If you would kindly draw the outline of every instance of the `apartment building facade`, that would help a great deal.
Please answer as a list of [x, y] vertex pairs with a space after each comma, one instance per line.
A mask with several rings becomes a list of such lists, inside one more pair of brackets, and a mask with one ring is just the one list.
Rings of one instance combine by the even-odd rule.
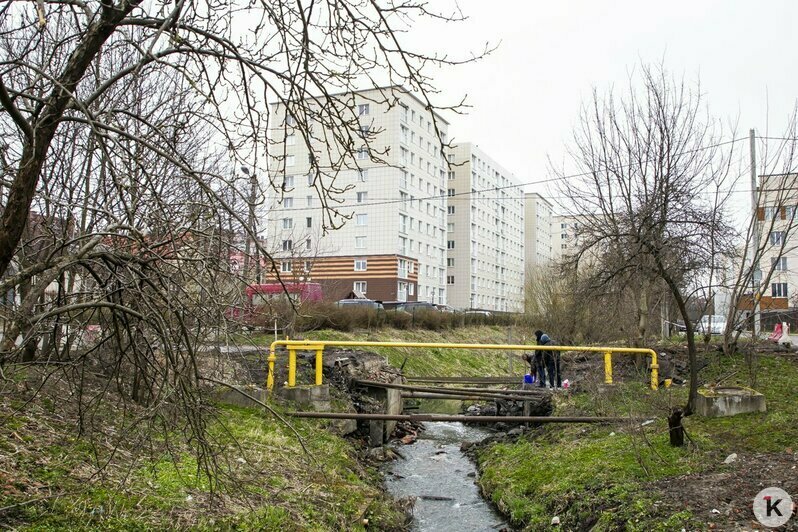
[[[314, 131], [310, 149], [304, 142], [293, 118], [281, 104], [273, 107], [270, 137], [273, 147], [269, 170], [271, 181], [281, 186], [268, 199], [267, 234], [282, 273], [297, 277], [297, 267], [303, 280], [319, 282], [325, 287], [325, 297], [332, 300], [344, 297], [353, 290], [375, 300], [426, 301], [442, 304], [447, 300], [445, 273], [446, 162], [441, 149], [441, 141], [446, 142], [448, 124], [444, 119], [425, 110], [425, 104], [400, 86], [339, 95], [340, 113], [349, 113], [359, 121], [362, 138], [355, 138], [353, 147], [342, 146], [333, 136]], [[323, 225], [332, 213], [340, 228], [327, 231]], [[334, 188], [339, 191], [322, 205], [323, 190]], [[313, 172], [311, 162], [315, 160], [322, 172]]]
[[552, 231], [553, 218], [554, 216], [552, 203], [538, 193], [526, 193], [524, 197], [524, 240], [525, 262], [525, 276], [527, 277], [538, 268], [550, 265], [554, 255]]
[[[773, 310], [785, 310], [798, 306], [798, 211], [798, 175], [794, 174], [759, 175], [759, 206], [757, 210], [757, 228], [763, 252], [756, 277], [763, 280], [769, 274], [768, 284], [762, 291], [760, 303], [762, 311]], [[750, 309], [751, 305], [749, 298], [742, 306]]]
[[446, 278], [449, 291], [449, 305], [461, 309], [479, 309], [514, 312], [523, 312], [524, 298], [524, 197], [522, 188], [515, 177], [473, 143], [462, 143], [447, 152], [451, 165], [447, 175], [447, 259]]

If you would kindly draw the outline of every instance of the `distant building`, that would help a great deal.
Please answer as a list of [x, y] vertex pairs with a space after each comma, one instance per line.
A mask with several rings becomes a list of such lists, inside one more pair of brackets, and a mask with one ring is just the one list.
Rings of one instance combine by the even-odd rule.
[[552, 228], [553, 220], [553, 207], [550, 201], [537, 193], [525, 193], [524, 236], [525, 264], [525, 276], [527, 280], [530, 273], [540, 268], [551, 264], [554, 256]]
[[450, 168], [447, 183], [447, 265], [446, 274], [450, 305], [460, 309], [474, 308], [500, 311], [521, 312], [524, 304], [524, 205], [522, 188], [515, 177], [474, 144], [463, 142], [449, 151]]
[[[423, 102], [399, 86], [338, 95], [337, 101], [342, 113], [359, 121], [363, 138], [354, 138], [354, 146], [342, 146], [340, 140], [315, 130], [312, 154], [301, 139], [295, 120], [282, 105], [274, 106], [270, 131], [272, 146], [269, 173], [273, 183], [282, 184], [281, 190], [270, 197], [267, 233], [281, 273], [322, 283], [327, 299], [341, 298], [352, 291], [361, 292], [371, 299], [447, 302], [446, 279], [446, 180], [447, 164], [441, 149], [441, 141], [446, 142], [448, 123], [441, 117], [430, 113]], [[328, 202], [328, 206], [348, 217], [341, 228], [322, 234], [323, 207], [318, 194], [320, 186], [342, 190], [336, 197], [343, 203]], [[310, 174], [311, 160], [316, 160], [328, 176]], [[371, 148], [382, 160], [372, 160], [366, 147], [367, 141]]]
[[[798, 175], [790, 174], [759, 175], [759, 207], [757, 211], [757, 229], [759, 233], [760, 243], [764, 249], [756, 277], [761, 280], [770, 273], [769, 286], [763, 291], [760, 303], [762, 311], [773, 310], [783, 310], [796, 307], [798, 299], [798, 217], [796, 211], [798, 204]], [[751, 309], [750, 297], [741, 307]]]

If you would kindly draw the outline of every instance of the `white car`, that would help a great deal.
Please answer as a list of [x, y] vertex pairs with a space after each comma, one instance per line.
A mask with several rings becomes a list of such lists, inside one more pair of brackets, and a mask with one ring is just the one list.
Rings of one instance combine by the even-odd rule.
[[724, 333], [726, 328], [726, 320], [725, 316], [719, 315], [704, 315], [696, 325], [696, 332], [703, 334], [708, 333], [712, 335], [719, 335]]

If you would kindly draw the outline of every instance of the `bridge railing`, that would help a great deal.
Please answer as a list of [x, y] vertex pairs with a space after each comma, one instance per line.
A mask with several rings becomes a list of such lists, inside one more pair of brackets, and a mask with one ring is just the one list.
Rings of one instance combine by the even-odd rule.
[[480, 344], [446, 343], [402, 342], [287, 340], [278, 340], [271, 343], [268, 364], [267, 388], [270, 392], [274, 386], [274, 371], [277, 347], [282, 346], [288, 350], [288, 371], [287, 386], [292, 387], [296, 386], [296, 351], [312, 351], [316, 352], [315, 363], [315, 385], [322, 385], [323, 351], [327, 346], [346, 347], [397, 347], [427, 349], [437, 348], [448, 349], [496, 350], [521, 351], [575, 351], [597, 353], [602, 353], [604, 358], [605, 384], [613, 384], [612, 354], [643, 354], [651, 357], [651, 389], [656, 390], [659, 383], [657, 353], [651, 349], [639, 348], [616, 347], [531, 345], [521, 344]]

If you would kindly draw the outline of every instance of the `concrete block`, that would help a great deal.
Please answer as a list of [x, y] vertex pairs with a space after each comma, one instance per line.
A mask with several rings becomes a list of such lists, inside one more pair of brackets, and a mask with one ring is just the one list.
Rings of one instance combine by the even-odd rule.
[[354, 432], [358, 429], [357, 420], [351, 419], [331, 419], [329, 425], [329, 430], [335, 434], [342, 436], [345, 436]]
[[369, 422], [369, 446], [372, 447], [382, 446], [385, 441], [386, 437], [385, 428], [385, 421], [379, 420], [373, 420]]
[[[217, 401], [222, 404], [250, 408], [263, 408], [258, 403], [236, 391], [226, 387], [221, 389], [217, 393]], [[242, 391], [255, 398], [265, 403], [268, 395], [265, 389], [252, 385], [238, 386]]]
[[329, 385], [304, 385], [298, 386], [280, 388], [278, 393], [287, 400], [293, 402], [300, 408], [308, 408], [315, 411], [331, 411]]
[[751, 389], [742, 387], [719, 387], [699, 389], [696, 404], [696, 413], [708, 417], [720, 417], [755, 412], [766, 412], [766, 403], [764, 395]]

